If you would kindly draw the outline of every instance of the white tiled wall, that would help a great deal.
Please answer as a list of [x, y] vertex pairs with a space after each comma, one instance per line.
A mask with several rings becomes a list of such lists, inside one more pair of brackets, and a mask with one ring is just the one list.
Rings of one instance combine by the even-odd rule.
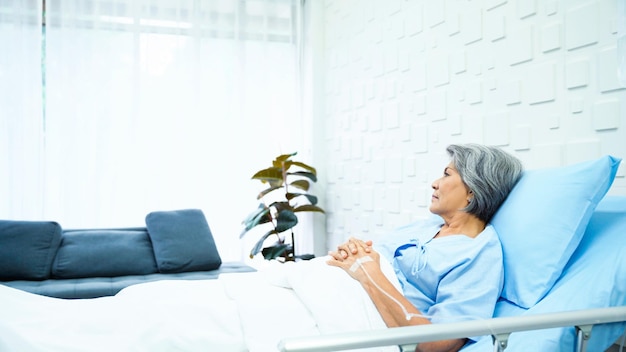
[[[319, 170], [324, 174], [327, 244], [330, 249], [352, 234], [362, 237], [387, 230], [427, 214], [432, 180], [439, 176], [448, 159], [444, 147], [451, 143], [475, 142], [500, 146], [518, 156], [528, 169], [566, 165], [608, 154], [626, 158], [626, 89], [621, 87], [617, 76], [618, 0], [471, 0], [327, 0], [319, 5], [317, 20], [321, 23], [314, 35], [323, 36], [322, 60], [323, 74], [318, 79], [324, 86], [317, 91], [314, 101], [323, 106], [313, 120], [325, 123], [321, 150], [323, 163]], [[626, 195], [626, 165], [621, 165], [610, 194]]]

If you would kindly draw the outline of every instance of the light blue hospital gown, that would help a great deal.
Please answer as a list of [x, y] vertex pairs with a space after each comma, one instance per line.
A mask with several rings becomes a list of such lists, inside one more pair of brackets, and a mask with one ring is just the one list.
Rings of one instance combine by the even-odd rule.
[[444, 221], [438, 216], [433, 216], [426, 220], [422, 220], [399, 228], [373, 241], [375, 249], [392, 264], [402, 287], [405, 297], [434, 323], [491, 318], [497, 300], [501, 292], [504, 278], [502, 249], [499, 239], [493, 227], [489, 225], [475, 239], [464, 235], [456, 235], [434, 238]]

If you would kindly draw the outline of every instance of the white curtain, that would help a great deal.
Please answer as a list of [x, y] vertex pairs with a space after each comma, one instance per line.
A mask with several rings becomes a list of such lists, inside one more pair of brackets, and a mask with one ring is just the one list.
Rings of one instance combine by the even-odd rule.
[[16, 23], [17, 14], [26, 11], [41, 18], [41, 3], [15, 0], [13, 6], [4, 6], [0, 33], [1, 57], [0, 74], [11, 76], [0, 79], [1, 100], [3, 150], [3, 199], [2, 218], [49, 219], [57, 221], [65, 228], [144, 226], [144, 217], [149, 211], [198, 208], [204, 211], [223, 259], [239, 259], [250, 249], [238, 239], [241, 220], [257, 206], [256, 195], [263, 187], [250, 179], [254, 171], [269, 166], [274, 156], [284, 153], [309, 151], [299, 115], [299, 33], [300, 3], [296, 0], [45, 0], [45, 30], [28, 16]]
[[40, 1], [36, 0], [23, 1], [19, 0], [0, 1], [0, 211], [3, 217], [20, 216], [31, 213], [42, 212], [43, 188], [43, 159], [41, 154], [43, 146], [42, 94], [41, 47], [42, 30], [41, 23], [42, 14]]

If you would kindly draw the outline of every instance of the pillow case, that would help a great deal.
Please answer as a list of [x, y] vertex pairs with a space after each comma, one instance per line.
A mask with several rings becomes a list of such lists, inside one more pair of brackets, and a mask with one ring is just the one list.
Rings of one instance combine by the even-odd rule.
[[170, 273], [218, 269], [221, 264], [221, 260], [210, 229], [203, 212], [198, 209], [184, 209], [182, 210], [150, 212], [146, 217], [147, 230], [153, 245], [154, 254], [158, 268], [161, 273]]
[[491, 223], [498, 233], [503, 247], [505, 279], [502, 297], [523, 308], [529, 308], [537, 303], [550, 289], [561, 274], [567, 262], [579, 243], [592, 214], [599, 201], [605, 196], [613, 181], [621, 159], [610, 156], [605, 156], [598, 159], [558, 168], [541, 169], [524, 171], [523, 175], [493, 218]]
[[60, 243], [62, 228], [58, 223], [49, 221], [22, 221], [0, 220], [0, 280], [41, 280], [49, 278], [53, 260]]
[[[507, 301], [499, 301], [495, 316], [500, 317], [524, 315], [533, 315], [586, 309], [621, 306], [626, 305], [626, 258], [624, 252], [626, 242], [626, 196], [607, 196], [602, 199], [593, 213], [580, 243], [565, 267], [561, 276], [545, 298], [529, 310], [522, 309]], [[575, 351], [576, 333], [574, 326], [560, 328], [519, 331], [511, 334], [505, 352], [546, 351]], [[585, 343], [587, 351], [613, 351], [610, 347], [624, 332], [626, 322], [606, 324], [594, 324], [590, 337]], [[465, 352], [480, 352], [494, 349], [489, 339], [461, 350]]]
[[55, 258], [52, 269], [52, 277], [59, 278], [112, 277], [130, 275], [144, 275], [158, 272], [155, 261], [151, 242], [145, 229], [96, 229], [92, 230], [78, 230], [66, 231], [63, 235], [60, 247]]

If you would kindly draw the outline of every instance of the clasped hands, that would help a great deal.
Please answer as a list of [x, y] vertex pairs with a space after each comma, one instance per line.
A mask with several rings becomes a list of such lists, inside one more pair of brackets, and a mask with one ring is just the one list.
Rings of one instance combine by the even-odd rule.
[[370, 256], [373, 263], [367, 265], [375, 265], [379, 268], [379, 255], [372, 247], [372, 241], [368, 240], [366, 241], [351, 237], [344, 243], [338, 246], [336, 251], [330, 251], [329, 254], [330, 258], [327, 262], [328, 265], [339, 267], [343, 269], [355, 279], [361, 281], [365, 278], [361, 270], [350, 270], [357, 265], [366, 265], [363, 258]]

